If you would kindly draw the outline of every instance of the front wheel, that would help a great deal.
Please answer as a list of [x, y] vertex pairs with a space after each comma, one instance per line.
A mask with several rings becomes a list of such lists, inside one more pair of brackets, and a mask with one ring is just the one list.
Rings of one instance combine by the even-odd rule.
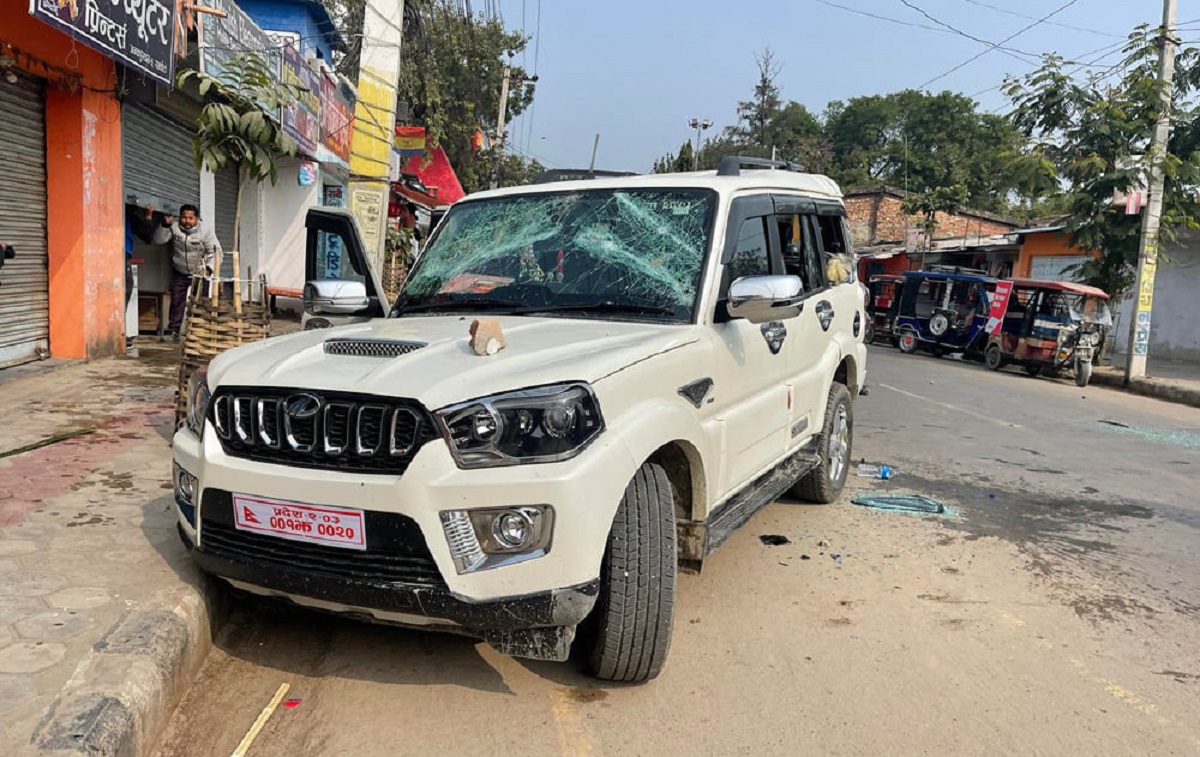
[[985, 353], [985, 364], [988, 369], [994, 371], [998, 371], [1003, 365], [1003, 356], [999, 344], [991, 344], [987, 349]]
[[906, 329], [899, 334], [898, 341], [898, 346], [901, 351], [906, 354], [914, 354], [917, 350], [919, 345], [919, 341], [915, 332], [910, 329]]
[[1078, 387], [1085, 387], [1089, 384], [1092, 373], [1093, 366], [1092, 362], [1077, 361], [1074, 371], [1075, 381]]
[[853, 430], [853, 409], [848, 389], [840, 383], [833, 383], [829, 391], [823, 429], [817, 437], [817, 452], [819, 464], [792, 487], [792, 494], [802, 500], [820, 504], [832, 503], [839, 497], [845, 485], [852, 454]]
[[665, 662], [671, 639], [677, 563], [673, 490], [664, 468], [648, 461], [640, 467], [625, 491], [610, 532], [601, 568], [599, 597], [591, 619], [593, 636], [589, 653], [589, 666], [597, 678], [622, 682], [643, 682], [658, 676]]

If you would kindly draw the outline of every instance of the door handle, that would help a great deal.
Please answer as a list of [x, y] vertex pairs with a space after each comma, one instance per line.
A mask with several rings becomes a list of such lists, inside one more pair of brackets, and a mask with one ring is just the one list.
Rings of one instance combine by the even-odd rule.
[[823, 300], [818, 302], [815, 308], [815, 312], [823, 330], [827, 332], [835, 316], [835, 311], [832, 305], [829, 301]]

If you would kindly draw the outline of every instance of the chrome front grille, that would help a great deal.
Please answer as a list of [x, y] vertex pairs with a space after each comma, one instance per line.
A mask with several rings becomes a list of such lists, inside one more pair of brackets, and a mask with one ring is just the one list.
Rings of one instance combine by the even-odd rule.
[[225, 453], [236, 457], [303, 467], [397, 475], [404, 471], [422, 445], [438, 436], [433, 420], [423, 407], [412, 401], [372, 396], [279, 389], [235, 389], [220, 390], [212, 401], [211, 419]]
[[332, 338], [324, 341], [324, 353], [333, 355], [382, 358], [393, 358], [413, 352], [428, 345], [422, 342], [380, 339], [352, 338]]

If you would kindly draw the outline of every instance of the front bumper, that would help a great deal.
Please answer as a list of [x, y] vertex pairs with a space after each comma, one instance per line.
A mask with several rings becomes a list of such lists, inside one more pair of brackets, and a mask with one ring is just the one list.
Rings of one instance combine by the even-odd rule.
[[389, 615], [427, 618], [435, 621], [431, 626], [452, 625], [462, 632], [485, 637], [491, 633], [546, 627], [573, 626], [582, 622], [594, 606], [598, 589], [598, 580], [579, 586], [490, 601], [472, 602], [455, 596], [442, 587], [407, 585], [367, 578], [351, 578], [320, 573], [300, 566], [286, 566], [252, 558], [231, 559], [196, 547], [181, 526], [180, 534], [197, 564], [202, 570], [238, 584], [265, 589], [263, 593], [316, 600], [322, 608], [387, 620]]
[[[333, 470], [305, 469], [226, 456], [210, 425], [203, 441], [185, 429], [174, 437], [174, 462], [197, 478], [196, 509], [190, 520], [178, 508], [180, 531], [200, 568], [254, 592], [286, 596], [299, 604], [347, 613], [366, 614], [386, 622], [455, 626], [473, 632], [576, 625], [585, 618], [595, 602], [601, 560], [611, 523], [633, 466], [628, 448], [614, 435], [597, 440], [584, 455], [563, 463], [465, 471], [457, 468], [444, 444], [430, 443], [421, 449], [402, 476], [354, 474]], [[274, 539], [229, 549], [232, 530], [231, 496], [234, 492], [311, 505], [355, 508], [364, 511], [369, 548], [374, 536], [395, 540], [402, 529], [406, 546], [390, 556], [388, 546], [365, 556], [372, 564], [362, 571], [353, 558], [364, 553], [333, 548], [333, 553], [296, 552], [295, 543]], [[439, 517], [446, 510], [549, 504], [557, 513], [549, 553], [520, 563], [459, 575]], [[415, 555], [420, 564], [415, 574], [377, 569], [386, 560], [407, 560]], [[331, 571], [329, 559], [339, 564]]]

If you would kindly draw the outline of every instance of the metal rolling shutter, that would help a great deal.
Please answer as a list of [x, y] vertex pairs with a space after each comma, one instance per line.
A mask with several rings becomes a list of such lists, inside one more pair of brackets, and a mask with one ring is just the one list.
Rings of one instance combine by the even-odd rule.
[[226, 261], [221, 275], [233, 275], [231, 259], [228, 254], [234, 249], [234, 244], [238, 179], [238, 170], [228, 168], [215, 175], [215, 219], [214, 228], [226, 257]]
[[140, 105], [126, 102], [122, 108], [122, 141], [123, 183], [126, 202], [141, 205], [152, 203], [159, 209], [177, 213], [180, 204], [200, 205], [199, 173], [194, 167], [192, 147], [192, 133], [179, 124]]
[[49, 346], [48, 260], [46, 219], [47, 204], [43, 81], [19, 73], [15, 85], [0, 78], [0, 141], [5, 155], [0, 194], [0, 240], [14, 247], [16, 258], [5, 261], [0, 270], [0, 368], [30, 361], [47, 355]]

